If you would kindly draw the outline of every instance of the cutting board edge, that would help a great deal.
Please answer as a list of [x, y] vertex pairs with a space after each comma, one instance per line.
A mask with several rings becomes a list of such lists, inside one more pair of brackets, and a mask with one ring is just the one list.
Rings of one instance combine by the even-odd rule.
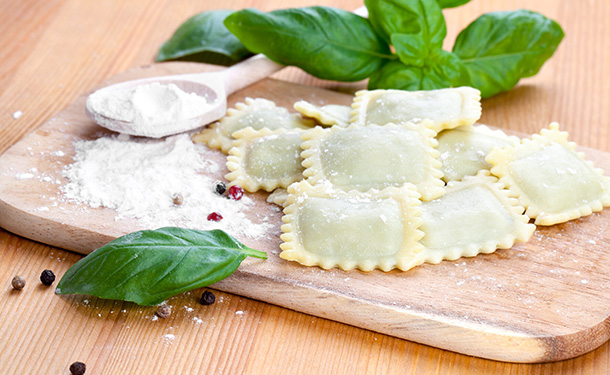
[[[504, 362], [533, 364], [560, 361], [574, 358], [594, 350], [610, 339], [610, 315], [600, 322], [594, 325], [575, 332], [556, 336], [526, 332], [498, 327], [494, 330], [489, 330], [490, 321], [487, 328], [475, 322], [471, 324], [449, 317], [417, 310], [402, 309], [344, 294], [330, 293], [287, 280], [280, 281], [251, 272], [244, 268], [237, 271], [228, 278], [214, 284], [212, 288], [225, 292], [239, 295], [311, 315], [418, 343], [476, 357]], [[317, 301], [309, 306], [301, 304], [301, 301]], [[379, 312], [384, 310], [388, 313], [381, 317]], [[243, 285], [249, 285], [248, 291], [243, 289]], [[401, 317], [404, 321], [397, 321], [396, 316]]]
[[[72, 251], [85, 255], [116, 238], [112, 236], [93, 231], [80, 228], [78, 229], [70, 225], [36, 215], [26, 211], [18, 209], [0, 197], [0, 228], [25, 238], [51, 246]], [[67, 232], [70, 236], [66, 235], [59, 236], [55, 234], [59, 231]], [[86, 231], [87, 235], [83, 235], [83, 231]]]

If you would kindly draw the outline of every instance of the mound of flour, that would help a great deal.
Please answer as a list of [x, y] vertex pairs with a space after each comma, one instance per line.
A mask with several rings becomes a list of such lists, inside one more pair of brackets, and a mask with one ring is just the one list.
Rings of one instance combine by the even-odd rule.
[[[135, 217], [144, 229], [154, 229], [165, 226], [177, 226], [201, 230], [221, 229], [232, 235], [240, 234], [252, 237], [263, 235], [270, 229], [271, 224], [251, 222], [243, 212], [254, 202], [245, 195], [239, 202], [214, 193], [214, 180], [201, 172], [217, 172], [217, 166], [205, 158], [205, 150], [191, 141], [188, 135], [184, 134], [159, 140], [135, 138], [125, 135], [105, 137], [90, 141], [78, 141], [74, 144], [75, 150], [74, 163], [66, 166], [61, 173], [69, 182], [61, 188], [65, 198], [94, 207], [106, 207], [116, 210], [118, 217]], [[216, 222], [207, 220], [207, 215], [216, 211], [223, 216], [223, 220]], [[173, 197], [177, 194], [183, 195], [183, 202], [176, 206]]]

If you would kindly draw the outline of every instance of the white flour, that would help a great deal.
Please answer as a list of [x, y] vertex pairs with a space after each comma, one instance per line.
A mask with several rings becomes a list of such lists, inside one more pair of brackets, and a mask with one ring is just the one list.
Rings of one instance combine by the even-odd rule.
[[[271, 224], [257, 224], [248, 219], [243, 211], [254, 202], [245, 195], [239, 202], [214, 193], [214, 180], [200, 172], [204, 171], [217, 172], [217, 166], [198, 152], [200, 146], [193, 144], [188, 135], [184, 134], [160, 140], [135, 139], [125, 135], [106, 137], [91, 141], [79, 141], [74, 144], [76, 152], [73, 163], [65, 167], [61, 174], [70, 181], [61, 188], [66, 198], [95, 207], [108, 207], [116, 210], [119, 218], [123, 216], [137, 218], [144, 229], [154, 229], [165, 226], [178, 226], [193, 229], [221, 229], [232, 235], [240, 234], [252, 237], [263, 235], [269, 230]], [[219, 212], [224, 218], [219, 222], [207, 221], [207, 215], [213, 212]], [[175, 205], [173, 197], [179, 193], [183, 198], [181, 205]]]
[[[153, 83], [138, 86], [134, 88], [118, 90], [99, 90], [90, 95], [87, 100], [87, 106], [91, 112], [97, 113], [107, 118], [124, 121], [132, 124], [124, 133], [151, 137], [160, 137], [176, 133], [185, 130], [183, 122], [190, 119], [196, 118], [210, 108], [206, 98], [193, 93], [186, 93], [174, 84], [165, 85], [158, 83]], [[104, 118], [96, 118], [97, 121], [113, 130], [117, 130], [112, 127], [112, 122], [104, 121]], [[200, 124], [196, 123], [192, 126], [188, 124], [186, 129], [195, 127]]]

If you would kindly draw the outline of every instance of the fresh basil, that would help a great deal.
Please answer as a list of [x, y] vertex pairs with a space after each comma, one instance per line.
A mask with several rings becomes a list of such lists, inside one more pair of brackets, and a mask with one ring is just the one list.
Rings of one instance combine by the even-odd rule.
[[295, 65], [307, 72], [322, 79], [345, 81], [355, 81], [365, 79], [382, 66], [387, 59], [395, 59], [388, 45], [377, 35], [367, 19], [340, 9], [313, 6], [300, 8], [278, 10], [267, 13], [252, 9], [247, 9], [234, 13], [225, 20], [226, 27], [237, 36], [250, 51], [257, 53], [263, 53], [272, 60], [285, 65]]
[[424, 85], [424, 72], [421, 67], [413, 66], [408, 66], [400, 61], [391, 61], [386, 64], [380, 69], [373, 73], [370, 78], [368, 84], [368, 89], [396, 89], [413, 91], [416, 90], [420, 90]]
[[430, 53], [430, 46], [425, 41], [421, 35], [412, 34], [395, 33], [391, 35], [391, 40], [397, 52], [399, 59], [406, 65], [411, 65], [420, 67], [424, 66]]
[[564, 32], [558, 23], [538, 13], [525, 10], [520, 10], [509, 12], [496, 12], [484, 14], [473, 22], [457, 36], [453, 51], [463, 62], [470, 75], [470, 84], [481, 91], [483, 97], [490, 97], [500, 92], [509, 90], [516, 85], [521, 78], [533, 76], [538, 72], [547, 59], [552, 56], [564, 36]]
[[[369, 89], [382, 88], [422, 90], [468, 85], [479, 89], [485, 98], [510, 89], [522, 78], [536, 74], [547, 59], [551, 57], [565, 34], [556, 22], [536, 13], [525, 10], [489, 13], [480, 17], [459, 34], [452, 52], [444, 51], [442, 47], [447, 31], [442, 9], [463, 5], [470, 0], [365, 0], [369, 20], [343, 10], [326, 7], [309, 7], [279, 10], [267, 13], [248, 8], [225, 17], [224, 25], [252, 52], [265, 54], [274, 61], [287, 65], [294, 65], [319, 78], [340, 81], [356, 81], [369, 77]], [[182, 39], [189, 39], [186, 27]], [[200, 36], [195, 35], [190, 45]]]
[[253, 54], [224, 26], [224, 20], [234, 11], [224, 10], [214, 10], [198, 14], [185, 21], [175, 32], [172, 37], [161, 46], [156, 59], [158, 61], [164, 61], [178, 59], [205, 62], [216, 62], [223, 57], [231, 63], [239, 61]]
[[265, 253], [245, 246], [221, 230], [203, 231], [169, 227], [159, 229], [139, 231], [121, 237], [101, 247], [77, 262], [64, 274], [56, 290], [57, 294], [85, 294], [107, 299], [114, 299], [134, 302], [141, 305], [152, 305], [157, 304], [176, 294], [206, 286], [223, 279], [233, 273], [247, 256], [251, 256], [263, 259], [267, 258]]
[[447, 33], [445, 21], [442, 11], [438, 3], [434, 0], [365, 0], [365, 5], [368, 11], [371, 24], [380, 36], [389, 43], [393, 42], [392, 35], [397, 33], [402, 34], [412, 34], [419, 35], [425, 45], [431, 49], [442, 47], [442, 43]]
[[405, 64], [401, 61], [393, 61], [388, 63], [370, 77], [368, 85], [368, 89], [397, 89], [413, 91], [418, 90], [428, 90], [460, 86], [465, 85], [468, 81], [467, 73], [462, 63], [458, 57], [449, 52], [438, 49], [431, 52], [428, 59], [426, 59], [424, 64], [418, 65], [409, 65]]
[[471, 0], [437, 0], [437, 1], [441, 8], [445, 9], [446, 8], [452, 8], [460, 6], [465, 4], [469, 2]]

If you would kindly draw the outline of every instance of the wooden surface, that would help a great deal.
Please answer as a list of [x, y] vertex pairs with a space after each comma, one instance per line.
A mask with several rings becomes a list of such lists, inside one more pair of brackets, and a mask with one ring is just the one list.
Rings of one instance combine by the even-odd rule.
[[[0, 273], [5, 286], [0, 313], [4, 318], [0, 326], [0, 372], [9, 374], [31, 372], [66, 373], [71, 361], [80, 360], [88, 364], [88, 374], [117, 373], [311, 373], [510, 374], [598, 374], [607, 372], [610, 353], [607, 343], [590, 353], [571, 360], [541, 365], [517, 365], [480, 359], [441, 350], [300, 313], [226, 293], [216, 293], [220, 301], [211, 307], [197, 306], [195, 294], [185, 295], [175, 300], [175, 314], [167, 321], [151, 321], [152, 310], [118, 302], [59, 298], [35, 281], [43, 269], [50, 268], [60, 275], [81, 256], [37, 243], [0, 230]], [[95, 84], [112, 75], [131, 67], [150, 63], [158, 47], [185, 18], [210, 6], [196, 1], [89, 2], [61, 0], [15, 2], [3, 0], [0, 4], [0, 151], [4, 151], [26, 134], [38, 127]], [[524, 81], [514, 90], [483, 102], [482, 122], [531, 134], [552, 120], [560, 122], [578, 144], [610, 152], [609, 130], [610, 68], [608, 68], [610, 35], [605, 25], [610, 16], [610, 3], [601, 0], [582, 3], [549, 0], [536, 2], [474, 0], [466, 6], [446, 12], [449, 31], [448, 48], [460, 28], [482, 12], [522, 7], [540, 11], [560, 22], [567, 35], [557, 53], [536, 77]], [[281, 79], [345, 91], [362, 86], [318, 81], [291, 68], [275, 76]], [[313, 4], [305, 1], [292, 2], [255, 2], [261, 10]], [[10, 291], [10, 279], [17, 274], [25, 276], [29, 283], [20, 294]], [[590, 259], [587, 264], [571, 265], [581, 276], [596, 266], [598, 259]], [[356, 9], [362, 3], [336, 0], [323, 3], [347, 9]], [[244, 0], [227, 2], [224, 7], [241, 8], [255, 4]], [[605, 306], [597, 300], [588, 300], [586, 304]], [[12, 117], [17, 110], [24, 113], [17, 120]], [[566, 296], [557, 295], [550, 302]]]

